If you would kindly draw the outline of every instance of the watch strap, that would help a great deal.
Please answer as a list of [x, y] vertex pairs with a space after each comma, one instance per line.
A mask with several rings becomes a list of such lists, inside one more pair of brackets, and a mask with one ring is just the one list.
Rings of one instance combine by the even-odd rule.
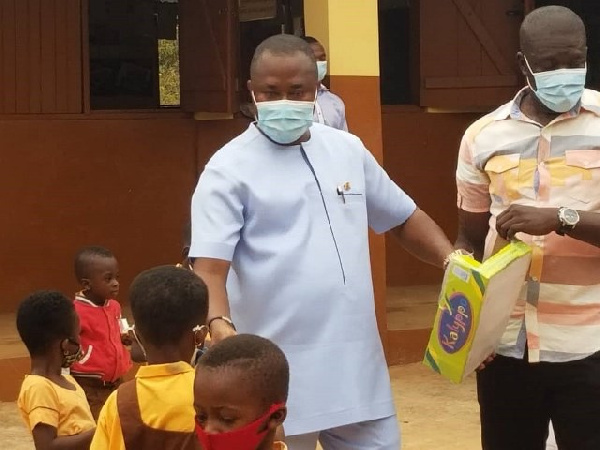
[[233, 322], [229, 317], [225, 316], [215, 316], [208, 321], [207, 325], [209, 329], [213, 321], [218, 320], [222, 320], [226, 322], [234, 331], [237, 331], [235, 326]]

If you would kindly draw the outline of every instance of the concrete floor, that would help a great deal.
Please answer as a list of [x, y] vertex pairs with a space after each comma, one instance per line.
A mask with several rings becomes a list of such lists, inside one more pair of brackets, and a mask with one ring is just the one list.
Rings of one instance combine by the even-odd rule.
[[[403, 450], [476, 450], [481, 448], [479, 442], [479, 423], [474, 380], [473, 376], [460, 385], [454, 385], [418, 363], [402, 366], [397, 366], [390, 369], [395, 399], [402, 431]], [[30, 437], [22, 422], [14, 403], [0, 403], [0, 441], [4, 447], [13, 450], [30, 450], [34, 448]]]
[[475, 376], [468, 377], [460, 386], [453, 384], [419, 363], [390, 367], [395, 402], [397, 406], [402, 434], [402, 450], [474, 450], [481, 449], [480, 440], [479, 409], [476, 397]]
[[438, 299], [440, 291], [440, 284], [432, 285], [396, 286], [387, 288], [387, 320], [388, 330], [411, 330], [430, 329], [433, 325], [438, 306]]

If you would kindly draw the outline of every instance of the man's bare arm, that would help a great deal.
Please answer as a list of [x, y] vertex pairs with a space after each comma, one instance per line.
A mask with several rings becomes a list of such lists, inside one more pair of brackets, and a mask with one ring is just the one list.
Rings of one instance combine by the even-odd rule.
[[454, 250], [452, 245], [442, 230], [426, 213], [421, 210], [417, 209], [405, 223], [391, 230], [392, 234], [399, 240], [402, 247], [412, 255], [424, 262], [442, 268], [446, 257]]
[[482, 261], [485, 244], [485, 240], [489, 230], [490, 212], [480, 213], [474, 213], [459, 209], [458, 212], [459, 226], [457, 239], [455, 243], [455, 248], [459, 249], [463, 249], [471, 252], [478, 261]]
[[[230, 262], [223, 260], [211, 258], [196, 258], [194, 262], [194, 272], [207, 284], [209, 295], [209, 306], [208, 321], [216, 317], [223, 316], [230, 317], [230, 311], [226, 288], [226, 282], [230, 267]], [[224, 320], [213, 320], [210, 325], [211, 341], [216, 343], [225, 338], [236, 334], [234, 329]]]

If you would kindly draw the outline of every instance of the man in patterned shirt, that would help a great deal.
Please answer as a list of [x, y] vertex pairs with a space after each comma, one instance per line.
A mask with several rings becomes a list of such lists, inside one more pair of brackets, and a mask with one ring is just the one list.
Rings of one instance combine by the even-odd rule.
[[458, 201], [460, 226], [457, 247], [471, 249], [479, 259], [489, 257], [506, 239], [520, 238], [532, 246], [533, 256], [528, 280], [497, 350], [497, 357], [477, 375], [482, 431], [482, 445], [484, 450], [543, 450], [549, 423], [552, 419], [559, 448], [582, 450], [600, 449], [600, 93], [585, 88], [587, 50], [585, 28], [581, 18], [565, 7], [551, 6], [535, 10], [525, 18], [521, 29], [518, 61], [528, 84], [512, 101], [474, 123], [466, 132], [461, 145], [457, 170]]

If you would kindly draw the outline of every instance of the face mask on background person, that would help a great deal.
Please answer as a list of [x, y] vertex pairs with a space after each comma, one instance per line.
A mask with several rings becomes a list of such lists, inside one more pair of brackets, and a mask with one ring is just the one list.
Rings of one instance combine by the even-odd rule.
[[309, 101], [278, 100], [274, 101], [256, 102], [254, 92], [251, 93], [256, 106], [257, 114], [257, 124], [261, 131], [267, 135], [272, 140], [277, 143], [284, 144], [289, 144], [295, 142], [306, 132], [313, 122], [313, 116], [315, 100]]
[[318, 79], [319, 82], [323, 80], [327, 73], [328, 67], [328, 62], [326, 61], [317, 61]]
[[71, 345], [75, 347], [75, 351], [71, 351], [64, 349], [61, 344], [62, 358], [61, 367], [65, 369], [70, 368], [74, 364], [82, 359], [83, 353], [80, 343], [77, 342], [69, 338], [70, 339], [66, 339], [67, 345]]
[[587, 67], [570, 69], [560, 69], [549, 71], [534, 73], [526, 57], [525, 60], [528, 69], [534, 78], [536, 85], [536, 89], [533, 89], [528, 79], [528, 84], [539, 100], [543, 104], [551, 110], [558, 113], [563, 113], [572, 109], [580, 100], [584, 92], [586, 79]]

